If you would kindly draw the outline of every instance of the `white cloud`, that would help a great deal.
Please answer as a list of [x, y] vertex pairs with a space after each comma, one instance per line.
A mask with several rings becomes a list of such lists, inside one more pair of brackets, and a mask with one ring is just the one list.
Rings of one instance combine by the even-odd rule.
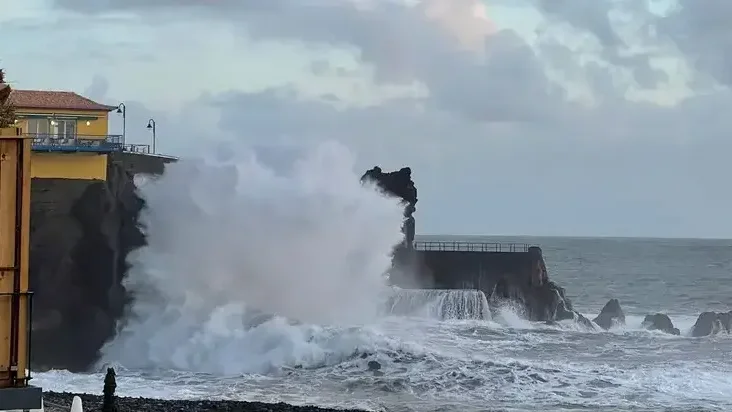
[[[541, 16], [514, 30], [505, 30], [500, 16], [520, 13], [516, 2], [490, 1], [464, 0], [426, 0], [415, 5], [379, 0], [365, 1], [325, 0], [215, 1], [131, 0], [124, 2], [101, 2], [94, 0], [55, 0], [58, 9], [101, 15], [136, 16], [158, 49], [157, 59], [147, 64], [154, 76], [139, 68], [133, 79], [119, 70], [86, 68], [111, 79], [110, 93], [121, 99], [127, 91], [125, 84], [136, 83], [135, 95], [149, 107], [168, 77], [191, 79], [180, 86], [192, 90], [176, 110], [160, 111], [157, 116], [163, 118], [170, 150], [202, 143], [200, 131], [258, 142], [280, 140], [300, 141], [336, 137], [358, 150], [365, 168], [380, 163], [395, 167], [407, 164], [413, 168], [420, 191], [419, 230], [437, 232], [690, 236], [732, 236], [732, 224], [716, 218], [732, 205], [732, 196], [723, 191], [728, 171], [726, 156], [732, 99], [728, 89], [732, 50], [722, 17], [729, 1], [682, 1], [664, 17], [642, 0], [526, 0], [518, 3]], [[281, 73], [277, 81], [259, 82], [259, 88], [246, 87], [241, 67], [250, 64]], [[107, 57], [123, 66], [126, 50]], [[255, 56], [245, 48], [253, 44], [261, 51]], [[204, 89], [210, 94], [194, 99]]]

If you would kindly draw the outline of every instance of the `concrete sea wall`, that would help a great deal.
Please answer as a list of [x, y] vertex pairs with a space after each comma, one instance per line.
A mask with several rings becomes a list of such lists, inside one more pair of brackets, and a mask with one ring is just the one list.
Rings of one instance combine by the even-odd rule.
[[133, 177], [137, 173], [162, 173], [164, 164], [172, 160], [167, 158], [122, 153], [110, 155], [106, 180], [56, 179], [37, 178], [32, 180], [30, 274], [31, 289], [35, 292], [32, 337], [32, 361], [35, 369], [61, 368], [77, 371], [84, 370], [96, 361], [99, 350], [105, 341], [114, 335], [116, 322], [123, 312], [127, 297], [120, 281], [127, 269], [126, 256], [132, 250], [144, 245], [145, 239], [138, 226], [137, 219], [143, 203], [136, 194]]
[[396, 285], [407, 288], [450, 289], [474, 289], [482, 291], [493, 304], [499, 304], [503, 301], [511, 301], [518, 304], [516, 309], [521, 310], [528, 319], [540, 321], [549, 321], [573, 317], [571, 303], [566, 297], [563, 289], [549, 280], [548, 274], [542, 251], [539, 247], [522, 244], [509, 244], [454, 242], [415, 242], [412, 248], [401, 248], [396, 251], [391, 279]]

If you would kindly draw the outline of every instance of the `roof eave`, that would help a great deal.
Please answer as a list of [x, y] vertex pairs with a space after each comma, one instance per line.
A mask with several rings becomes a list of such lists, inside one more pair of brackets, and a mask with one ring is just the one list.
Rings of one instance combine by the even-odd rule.
[[86, 111], [109, 112], [118, 108], [116, 107], [103, 105], [98, 108], [81, 108], [63, 107], [33, 106], [15, 105], [15, 110], [58, 110], [81, 111]]

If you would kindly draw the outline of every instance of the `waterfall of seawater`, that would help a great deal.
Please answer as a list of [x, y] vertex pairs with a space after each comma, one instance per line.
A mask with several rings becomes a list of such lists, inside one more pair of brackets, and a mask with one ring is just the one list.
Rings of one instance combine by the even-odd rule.
[[483, 292], [478, 290], [458, 289], [453, 290], [445, 289], [399, 289], [395, 288], [393, 293], [386, 302], [386, 313], [394, 315], [436, 318], [441, 320], [454, 319], [490, 319], [490, 312], [486, 296]]

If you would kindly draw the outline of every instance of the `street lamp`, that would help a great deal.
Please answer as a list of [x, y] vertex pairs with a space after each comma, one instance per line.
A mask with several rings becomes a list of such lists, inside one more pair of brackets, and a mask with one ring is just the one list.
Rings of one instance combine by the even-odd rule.
[[155, 154], [156, 152], [156, 124], [155, 120], [151, 118], [148, 122], [147, 129], [150, 129], [152, 132], [152, 153]]
[[126, 142], [126, 107], [124, 103], [120, 103], [117, 108], [117, 112], [118, 114], [122, 114], [123, 122], [122, 144], [124, 145]]

